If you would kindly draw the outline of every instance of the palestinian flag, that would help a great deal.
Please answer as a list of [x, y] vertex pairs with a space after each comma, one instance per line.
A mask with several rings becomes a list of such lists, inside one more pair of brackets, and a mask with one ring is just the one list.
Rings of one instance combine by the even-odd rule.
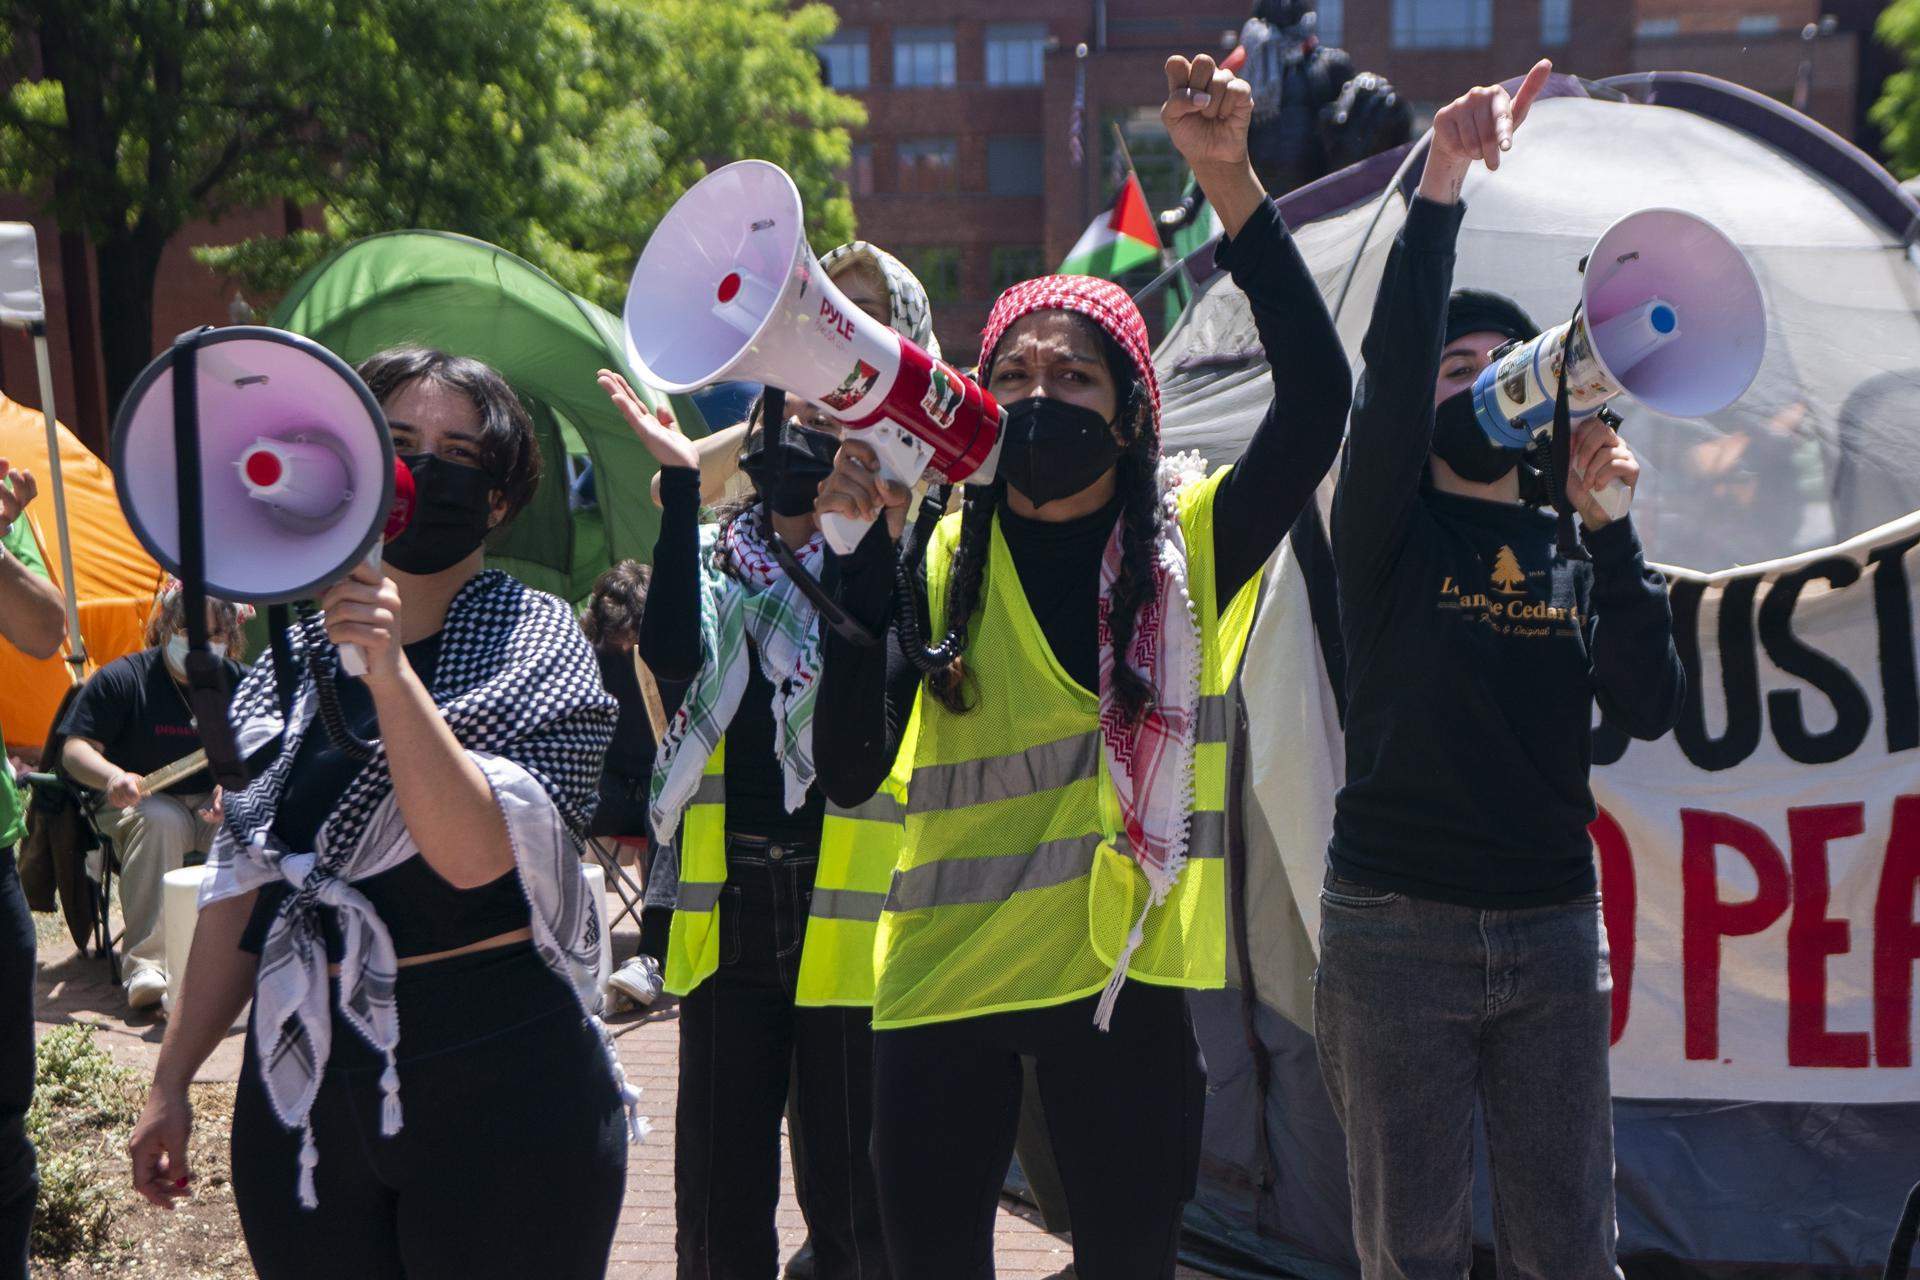
[[1059, 274], [1076, 274], [1111, 279], [1142, 266], [1157, 263], [1161, 257], [1157, 229], [1137, 177], [1130, 172], [1111, 209], [1095, 219], [1081, 236], [1059, 268]]

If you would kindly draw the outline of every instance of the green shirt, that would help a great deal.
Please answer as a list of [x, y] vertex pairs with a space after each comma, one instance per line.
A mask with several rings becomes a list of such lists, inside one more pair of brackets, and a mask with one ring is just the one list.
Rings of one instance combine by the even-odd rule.
[[[0, 781], [0, 850], [16, 844], [25, 833], [24, 808], [20, 791], [9, 778]], [[16, 521], [8, 533], [0, 538], [0, 547], [22, 562], [31, 571], [46, 579], [48, 573], [29, 525], [23, 518]], [[0, 751], [4, 750], [4, 727], [0, 725]]]

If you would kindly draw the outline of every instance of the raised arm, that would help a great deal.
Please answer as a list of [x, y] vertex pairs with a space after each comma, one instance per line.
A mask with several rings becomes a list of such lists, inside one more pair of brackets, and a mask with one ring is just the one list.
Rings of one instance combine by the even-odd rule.
[[659, 464], [657, 492], [663, 511], [653, 557], [653, 573], [638, 635], [639, 655], [659, 681], [688, 683], [698, 674], [703, 659], [699, 628], [698, 510], [701, 497], [700, 455], [695, 445], [679, 431], [669, 410], [649, 411], [622, 376], [604, 368], [598, 375], [599, 383]]
[[37, 486], [30, 472], [12, 469], [4, 459], [0, 459], [0, 636], [31, 658], [42, 659], [56, 655], [66, 634], [64, 604], [60, 592], [49, 579], [30, 534], [21, 525], [21, 536], [15, 536], [15, 524], [37, 493]]
[[1350, 432], [1334, 506], [1333, 541], [1343, 591], [1364, 591], [1372, 585], [1405, 534], [1431, 450], [1435, 385], [1443, 344], [1446, 308], [1453, 281], [1454, 243], [1464, 210], [1458, 198], [1467, 172], [1478, 159], [1494, 170], [1552, 70], [1544, 59], [1533, 67], [1515, 96], [1495, 85], [1476, 88], [1444, 107], [1435, 119], [1419, 191], [1388, 257], [1362, 350], [1364, 364], [1354, 397]]
[[1188, 161], [1206, 197], [1220, 215], [1226, 234], [1215, 255], [1247, 296], [1271, 371], [1275, 397], [1243, 456], [1224, 482], [1216, 503], [1216, 597], [1226, 601], [1259, 570], [1292, 525], [1337, 453], [1351, 401], [1351, 372], [1324, 301], [1275, 204], [1266, 195], [1247, 158], [1246, 137], [1252, 109], [1248, 83], [1203, 55], [1191, 60], [1177, 56], [1167, 61], [1168, 97], [1161, 112], [1172, 139]]

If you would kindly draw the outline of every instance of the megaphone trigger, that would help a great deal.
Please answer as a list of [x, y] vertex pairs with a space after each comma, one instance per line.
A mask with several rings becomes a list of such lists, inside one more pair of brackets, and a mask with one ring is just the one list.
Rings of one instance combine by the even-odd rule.
[[[381, 538], [369, 550], [363, 563], [377, 572], [382, 566], [383, 544], [399, 536], [411, 521], [415, 509], [416, 495], [415, 483], [411, 469], [397, 457], [394, 462], [394, 499], [388, 511]], [[350, 676], [364, 677], [368, 669], [366, 657], [360, 646], [351, 643], [340, 646], [339, 657], [341, 669]]]

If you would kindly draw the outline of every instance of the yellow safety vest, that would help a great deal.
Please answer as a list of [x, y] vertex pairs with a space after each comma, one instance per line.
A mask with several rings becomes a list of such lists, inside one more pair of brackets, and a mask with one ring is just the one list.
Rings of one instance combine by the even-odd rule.
[[[1064, 1003], [1101, 992], [1149, 895], [1146, 878], [1126, 851], [1117, 791], [1102, 765], [1097, 695], [1070, 679], [1051, 651], [1027, 601], [996, 517], [981, 603], [972, 619], [967, 654], [973, 710], [957, 715], [923, 693], [919, 701], [903, 853], [879, 925], [874, 1027], [895, 1028]], [[1191, 988], [1221, 987], [1225, 981], [1225, 810], [1233, 681], [1258, 599], [1258, 574], [1221, 610], [1214, 592], [1213, 503], [1225, 469], [1182, 490], [1178, 507], [1188, 555], [1189, 590], [1201, 629], [1202, 663], [1195, 806], [1186, 867], [1169, 898], [1147, 915], [1142, 944], [1127, 967], [1132, 980]], [[926, 558], [930, 617], [945, 618], [951, 553], [960, 533], [957, 515], [940, 524]]]
[[[823, 821], [817, 867], [796, 992], [796, 1005], [870, 1007], [874, 992], [875, 929], [902, 843], [907, 752], [903, 750], [894, 772], [875, 796], [851, 810], [828, 804]], [[706, 764], [701, 781], [685, 812], [680, 839], [680, 879], [670, 934], [664, 983], [667, 991], [684, 997], [718, 969], [720, 952], [720, 904], [726, 880], [724, 737]]]

